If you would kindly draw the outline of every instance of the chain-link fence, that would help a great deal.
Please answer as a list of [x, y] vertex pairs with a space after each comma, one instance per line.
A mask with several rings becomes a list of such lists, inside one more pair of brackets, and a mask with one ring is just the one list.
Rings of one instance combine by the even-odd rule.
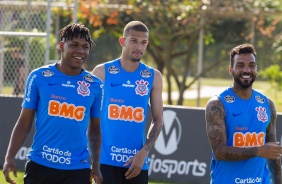
[[27, 76], [33, 69], [43, 65], [45, 60], [46, 26], [46, 6], [42, 5], [40, 6], [31, 4], [31, 1], [0, 1], [0, 66], [0, 75], [1, 94], [18, 95], [22, 95], [24, 91], [25, 83]]
[[55, 45], [57, 41], [56, 38], [51, 41], [51, 26], [53, 31], [58, 32], [58, 26], [59, 18], [54, 15], [52, 21], [51, 8], [60, 8], [58, 9], [66, 8], [65, 0], [57, 1], [59, 0], [28, 0], [26, 1], [22, 0], [18, 1], [12, 0], [7, 1], [0, 0], [0, 95], [14, 95], [19, 96], [23, 95], [26, 80], [28, 75], [32, 70], [50, 62], [55, 61], [54, 59], [58, 58], [57, 49], [52, 47], [54, 50], [53, 56], [56, 57], [50, 60], [50, 44]]

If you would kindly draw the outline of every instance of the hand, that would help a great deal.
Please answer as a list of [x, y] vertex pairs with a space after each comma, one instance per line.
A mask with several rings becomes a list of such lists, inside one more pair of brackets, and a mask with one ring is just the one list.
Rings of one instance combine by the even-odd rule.
[[6, 158], [5, 161], [3, 168], [3, 173], [7, 182], [11, 184], [16, 184], [16, 181], [10, 178], [9, 173], [11, 170], [13, 173], [14, 177], [17, 177], [17, 173], [16, 169], [15, 160], [13, 159]]
[[90, 184], [92, 184], [93, 178], [94, 180], [94, 184], [102, 184], [103, 178], [99, 168], [99, 166], [93, 167], [93, 165], [90, 173]]
[[131, 164], [130, 168], [128, 170], [125, 174], [126, 179], [131, 179], [139, 175], [142, 169], [144, 162], [145, 159], [147, 155], [147, 153], [146, 151], [141, 149], [140, 151], [124, 164], [124, 166], [127, 166]]
[[275, 160], [280, 159], [280, 155], [282, 154], [282, 148], [279, 144], [279, 142], [268, 142], [267, 144], [263, 145], [263, 146], [258, 148], [258, 156], [260, 156], [264, 158], [269, 159]]

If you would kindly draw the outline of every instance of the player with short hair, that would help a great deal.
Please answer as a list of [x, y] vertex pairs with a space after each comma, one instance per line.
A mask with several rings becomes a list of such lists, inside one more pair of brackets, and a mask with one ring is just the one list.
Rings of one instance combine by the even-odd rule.
[[230, 51], [230, 61], [229, 72], [233, 79], [233, 84], [228, 88], [217, 96], [212, 97], [208, 102], [206, 108], [206, 130], [212, 150], [211, 171], [211, 184], [251, 183], [268, 184], [281, 184], [281, 172], [280, 155], [282, 152], [282, 148], [276, 138], [276, 110], [273, 101], [261, 93], [251, 88], [257, 76], [257, 71], [256, 52], [253, 46], [249, 44], [243, 44], [235, 47]]
[[[131, 21], [125, 26], [123, 36], [119, 40], [122, 50], [121, 57], [105, 63], [101, 64], [94, 68], [93, 74], [99, 77], [104, 83], [104, 94], [103, 109], [101, 115], [102, 147], [101, 145], [101, 171], [104, 179], [103, 184], [148, 184], [148, 154], [159, 134], [162, 128], [163, 122], [162, 84], [162, 76], [159, 71], [147, 65], [140, 61], [148, 45], [148, 41], [149, 31], [145, 24], [139, 21]], [[145, 134], [146, 128], [147, 111], [149, 110], [149, 106], [148, 102], [150, 102], [152, 115], [153, 120], [147, 138]]]

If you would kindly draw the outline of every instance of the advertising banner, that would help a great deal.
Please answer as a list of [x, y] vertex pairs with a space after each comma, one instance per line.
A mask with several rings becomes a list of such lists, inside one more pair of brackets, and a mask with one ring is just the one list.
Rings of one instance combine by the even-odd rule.
[[211, 150], [207, 139], [205, 127], [204, 110], [202, 109], [192, 109], [172, 107], [164, 107], [163, 118], [164, 116], [164, 126], [149, 156], [150, 160], [149, 175], [151, 180], [178, 182], [197, 184], [209, 183], [209, 164], [211, 156]]
[[[164, 106], [163, 116], [164, 118], [164, 126], [154, 146], [149, 153], [149, 179], [152, 181], [160, 181], [195, 184], [200, 184], [209, 183], [211, 149], [206, 135], [205, 114], [204, 108], [190, 108], [179, 106]], [[0, 115], [1, 119], [0, 124], [0, 166], [3, 166], [5, 154], [7, 149], [11, 133], [14, 126], [20, 113], [21, 108], [22, 98], [0, 97]], [[16, 156], [16, 161], [17, 169], [23, 171], [27, 158], [26, 156], [30, 150], [32, 140], [34, 133], [33, 127], [27, 139], [24, 144], [20, 149]], [[277, 137], [278, 141], [282, 142], [282, 115], [280, 112], [277, 119]], [[147, 124], [149, 128], [151, 120], [149, 116]]]

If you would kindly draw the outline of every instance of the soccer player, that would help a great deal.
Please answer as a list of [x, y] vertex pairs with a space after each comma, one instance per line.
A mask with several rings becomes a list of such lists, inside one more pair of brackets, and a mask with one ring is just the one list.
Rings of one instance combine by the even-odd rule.
[[257, 71], [256, 52], [253, 46], [249, 44], [235, 46], [230, 52], [230, 61], [229, 72], [233, 79], [233, 84], [219, 95], [211, 98], [208, 103], [206, 109], [206, 130], [212, 150], [211, 171], [211, 184], [251, 183], [270, 184], [281, 184], [281, 171], [280, 156], [282, 149], [276, 139], [276, 110], [273, 101], [261, 93], [251, 88], [257, 76]]
[[83, 63], [85, 62], [94, 43], [91, 38], [88, 28], [83, 25], [74, 23], [66, 26], [60, 32], [60, 42], [61, 60], [57, 63], [41, 67], [32, 71], [28, 78], [22, 106], [22, 110], [13, 130], [4, 163], [3, 170], [7, 183], [15, 184], [15, 181], [8, 176], [11, 170], [16, 177], [16, 168], [14, 158], [17, 152], [24, 142], [32, 126], [35, 117], [35, 133], [31, 150], [28, 156], [29, 160], [27, 161], [24, 178], [24, 184], [90, 184], [94, 178], [97, 184], [101, 184], [102, 180], [102, 176], [100, 170], [99, 159], [101, 139], [100, 124], [100, 115], [102, 96], [102, 81], [82, 68]]
[[[163, 122], [162, 83], [162, 76], [159, 71], [147, 65], [140, 61], [148, 45], [148, 41], [149, 31], [145, 24], [139, 21], [132, 21], [127, 24], [124, 29], [123, 36], [119, 40], [122, 50], [121, 57], [105, 63], [101, 64], [94, 68], [93, 74], [99, 77], [104, 83], [104, 98], [101, 116], [102, 145], [101, 148], [101, 171], [104, 179], [103, 184], [148, 184], [148, 154], [159, 134], [162, 128]], [[147, 112], [149, 107], [148, 102], [150, 102], [152, 115], [153, 119], [146, 139], [146, 124]]]

